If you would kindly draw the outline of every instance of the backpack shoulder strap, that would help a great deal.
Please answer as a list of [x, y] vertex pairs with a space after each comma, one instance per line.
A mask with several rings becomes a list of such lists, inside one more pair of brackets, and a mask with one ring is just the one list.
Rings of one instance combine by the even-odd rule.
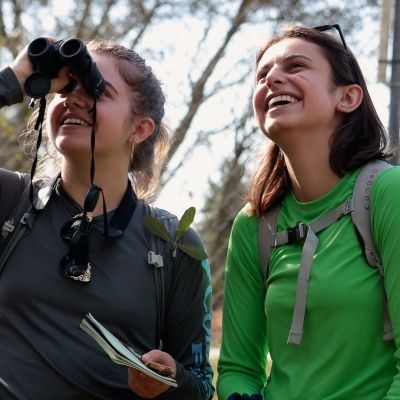
[[263, 278], [265, 287], [267, 288], [267, 284], [269, 273], [269, 259], [271, 254], [272, 246], [272, 241], [273, 235], [277, 230], [277, 222], [278, 216], [281, 206], [279, 205], [267, 211], [259, 218], [258, 225], [258, 246]]
[[[3, 269], [15, 246], [24, 235], [26, 231], [33, 223], [33, 216], [31, 203], [29, 197], [29, 184], [23, 189], [22, 193], [15, 193], [13, 197], [14, 203], [8, 205], [11, 207], [7, 214], [9, 218], [3, 222], [0, 240], [0, 274]], [[17, 187], [13, 185], [13, 190], [17, 189]]]
[[351, 213], [353, 222], [363, 242], [365, 258], [370, 266], [377, 268], [381, 281], [384, 299], [383, 316], [383, 337], [385, 341], [393, 339], [393, 332], [389, 316], [387, 305], [387, 298], [383, 283], [384, 271], [384, 267], [380, 256], [376, 248], [372, 233], [370, 213], [370, 193], [372, 185], [379, 173], [386, 169], [391, 167], [392, 165], [385, 161], [381, 160], [374, 160], [363, 167], [356, 181], [353, 193], [354, 211]]
[[22, 175], [18, 173], [3, 169], [0, 169], [1, 180], [2, 184], [0, 186], [0, 225], [2, 228], [5, 221], [6, 221], [11, 214], [23, 192], [26, 184], [27, 183]]
[[381, 274], [383, 274], [383, 268], [381, 259], [376, 249], [372, 233], [370, 215], [370, 192], [373, 183], [378, 174], [392, 165], [382, 160], [374, 160], [363, 167], [356, 181], [353, 192], [354, 210], [351, 214], [353, 222], [363, 241], [365, 257], [369, 265], [376, 266]]
[[[153, 266], [155, 289], [157, 308], [157, 323], [156, 342], [161, 350], [162, 348], [162, 336], [165, 324], [166, 306], [167, 300], [167, 295], [165, 279], [165, 272], [166, 262], [173, 260], [172, 254], [172, 250], [167, 242], [150, 232], [149, 231], [150, 249], [148, 252], [148, 263]], [[159, 209], [152, 207], [145, 202], [146, 214], [158, 219], [173, 236], [176, 229], [177, 223], [176, 221], [174, 230], [174, 220], [173, 216], [167, 213], [163, 214]]]
[[33, 207], [30, 196], [31, 188], [29, 175], [20, 184], [19, 194], [15, 194], [13, 198], [14, 200], [13, 208], [8, 212], [8, 218], [2, 225], [2, 229], [0, 239], [0, 274], [3, 269], [10, 255], [19, 241], [33, 225], [36, 214], [40, 212], [47, 202], [50, 196], [53, 186], [56, 181], [56, 177], [47, 181], [41, 180], [36, 182], [34, 191], [37, 191], [37, 198], [35, 201], [36, 205]]

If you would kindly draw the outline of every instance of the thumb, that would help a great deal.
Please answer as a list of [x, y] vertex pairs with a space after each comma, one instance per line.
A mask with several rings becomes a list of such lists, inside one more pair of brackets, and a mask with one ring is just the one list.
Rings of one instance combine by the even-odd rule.
[[62, 67], [59, 72], [57, 77], [53, 79], [51, 79], [51, 84], [50, 93], [59, 92], [69, 84], [71, 78], [70, 76], [70, 72], [68, 67]]

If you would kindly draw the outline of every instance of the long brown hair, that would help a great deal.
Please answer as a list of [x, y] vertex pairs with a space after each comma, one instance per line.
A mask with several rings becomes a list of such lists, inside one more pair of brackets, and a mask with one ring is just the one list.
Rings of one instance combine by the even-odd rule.
[[[358, 108], [351, 113], [346, 114], [341, 123], [330, 137], [330, 155], [329, 160], [331, 169], [339, 176], [343, 176], [347, 171], [351, 171], [376, 158], [387, 158], [390, 154], [386, 151], [387, 143], [387, 133], [378, 115], [370, 97], [362, 72], [356, 59], [350, 50], [346, 49], [343, 44], [332, 35], [315, 29], [296, 26], [289, 26], [280, 34], [267, 41], [260, 49], [256, 58], [256, 67], [266, 50], [276, 43], [288, 38], [299, 38], [319, 46], [331, 67], [333, 83], [338, 86], [357, 84], [362, 88], [364, 94], [362, 102]], [[260, 216], [265, 210], [278, 204], [290, 188], [290, 182], [286, 165], [281, 150], [276, 144], [272, 143], [268, 147], [263, 156], [259, 167], [250, 180], [247, 196], [250, 204], [249, 213]]]
[[110, 55], [117, 61], [117, 68], [126, 84], [131, 88], [132, 96], [131, 104], [132, 116], [145, 115], [153, 119], [156, 125], [154, 132], [144, 141], [134, 146], [130, 167], [132, 177], [135, 183], [135, 190], [137, 195], [151, 201], [157, 190], [160, 175], [171, 141], [171, 136], [169, 130], [162, 122], [164, 114], [165, 97], [162, 90], [160, 82], [154, 74], [151, 68], [139, 54], [132, 50], [113, 42], [98, 39], [90, 41], [86, 44], [89, 50], [99, 55], [103, 54]]

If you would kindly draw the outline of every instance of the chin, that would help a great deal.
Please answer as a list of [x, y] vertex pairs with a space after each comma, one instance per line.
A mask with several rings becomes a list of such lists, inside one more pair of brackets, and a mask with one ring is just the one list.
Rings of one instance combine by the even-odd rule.
[[297, 128], [298, 124], [293, 121], [289, 121], [289, 118], [278, 118], [280, 119], [266, 120], [263, 129], [267, 136], [274, 136], [278, 135], [278, 134], [286, 131], [293, 130], [293, 128]]
[[284, 130], [285, 132], [285, 127], [279, 124], [274, 124], [272, 125], [268, 125], [264, 126], [263, 131], [266, 136], [271, 139], [278, 137]]
[[55, 142], [55, 146], [58, 152], [65, 156], [70, 155], [70, 156], [75, 155], [85, 155], [90, 158], [91, 154], [90, 143], [75, 140], [71, 140], [71, 138], [62, 138], [58, 137]]

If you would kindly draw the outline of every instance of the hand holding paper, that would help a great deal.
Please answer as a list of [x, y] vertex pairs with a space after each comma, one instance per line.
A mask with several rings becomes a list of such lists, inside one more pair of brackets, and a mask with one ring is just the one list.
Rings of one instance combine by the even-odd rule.
[[[159, 381], [152, 379], [136, 369], [128, 368], [128, 383], [133, 392], [142, 397], [147, 398], [152, 398], [157, 397], [162, 393], [169, 389], [169, 386]], [[175, 361], [169, 354], [159, 350], [153, 350], [142, 355], [142, 361], [148, 366], [153, 369], [157, 369], [160, 374], [171, 373], [173, 377], [176, 373], [176, 366]]]
[[[170, 386], [177, 387], [177, 381], [170, 375], [175, 371], [170, 367], [151, 360], [143, 361], [142, 356], [135, 351], [132, 347], [124, 343], [109, 331], [90, 314], [88, 314], [81, 322], [80, 327], [87, 333], [94, 338], [97, 342], [115, 363], [127, 366], [137, 370], [151, 378]], [[162, 353], [169, 357], [166, 353]], [[153, 350], [157, 352], [159, 350]]]

